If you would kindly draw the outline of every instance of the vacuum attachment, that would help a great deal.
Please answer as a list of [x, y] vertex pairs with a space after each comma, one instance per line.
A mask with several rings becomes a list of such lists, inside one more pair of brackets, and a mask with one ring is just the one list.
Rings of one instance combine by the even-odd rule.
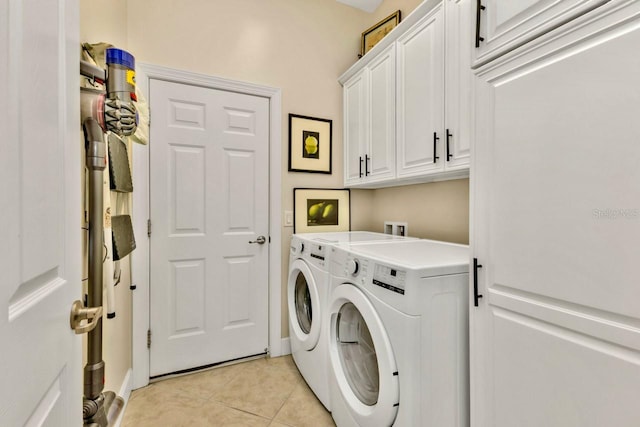
[[117, 215], [111, 217], [112, 223], [113, 260], [116, 261], [120, 260], [125, 257], [136, 248], [136, 244], [130, 215]]
[[127, 148], [125, 143], [120, 138], [113, 134], [110, 133], [108, 146], [109, 158], [110, 189], [117, 192], [128, 193], [133, 191], [132, 178], [129, 163]]

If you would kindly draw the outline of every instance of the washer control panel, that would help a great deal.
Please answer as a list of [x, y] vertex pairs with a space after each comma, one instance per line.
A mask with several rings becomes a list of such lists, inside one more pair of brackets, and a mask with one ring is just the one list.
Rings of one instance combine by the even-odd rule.
[[373, 284], [403, 295], [404, 295], [405, 291], [406, 272], [405, 271], [378, 264], [375, 264], [373, 279]]
[[344, 271], [346, 276], [356, 277], [360, 277], [363, 284], [367, 273], [368, 260], [362, 260], [349, 256], [345, 263]]
[[358, 260], [354, 259], [348, 259], [346, 269], [347, 273], [356, 276], [359, 271], [359, 264]]

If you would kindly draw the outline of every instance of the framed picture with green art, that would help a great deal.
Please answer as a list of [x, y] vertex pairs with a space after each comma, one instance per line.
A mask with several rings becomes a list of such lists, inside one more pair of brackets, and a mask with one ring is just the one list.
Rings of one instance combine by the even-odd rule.
[[289, 161], [288, 170], [295, 172], [306, 172], [332, 174], [332, 121], [330, 120], [293, 114], [289, 114]]
[[350, 231], [350, 189], [325, 189], [303, 188], [294, 188], [294, 233], [305, 233]]

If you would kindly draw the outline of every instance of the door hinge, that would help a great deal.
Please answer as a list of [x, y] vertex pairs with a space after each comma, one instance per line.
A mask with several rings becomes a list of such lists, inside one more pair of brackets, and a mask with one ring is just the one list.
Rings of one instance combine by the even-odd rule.
[[151, 333], [150, 328], [147, 332], [147, 348], [150, 349], [151, 343]]
[[149, 239], [151, 235], [151, 221], [149, 218], [147, 221], [147, 232]]

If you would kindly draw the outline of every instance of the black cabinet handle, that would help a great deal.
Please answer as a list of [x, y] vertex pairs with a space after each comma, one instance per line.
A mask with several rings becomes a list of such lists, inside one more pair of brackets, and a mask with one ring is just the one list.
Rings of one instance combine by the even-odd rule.
[[365, 176], [368, 176], [370, 174], [369, 169], [369, 161], [372, 159], [367, 155], [365, 155]]
[[474, 306], [478, 308], [478, 300], [484, 296], [480, 294], [478, 292], [478, 269], [483, 267], [481, 266], [483, 265], [479, 264], [477, 258], [473, 258], [473, 273], [474, 295]]
[[452, 156], [452, 154], [450, 154], [450, 139], [452, 136], [452, 135], [449, 130], [450, 129], [446, 129], [446, 161], [448, 162]]
[[475, 47], [477, 48], [480, 46], [480, 42], [484, 41], [484, 38], [480, 36], [481, 11], [486, 10], [485, 6], [482, 5], [481, 0], [477, 0], [476, 21]]
[[363, 176], [362, 171], [362, 166], [363, 160], [361, 156], [359, 158], [359, 177], [361, 178]]
[[437, 132], [434, 132], [433, 135], [433, 163], [437, 163], [436, 162], [439, 158], [439, 156], [437, 156], [437, 142], [439, 139], [438, 135], [437, 137]]

